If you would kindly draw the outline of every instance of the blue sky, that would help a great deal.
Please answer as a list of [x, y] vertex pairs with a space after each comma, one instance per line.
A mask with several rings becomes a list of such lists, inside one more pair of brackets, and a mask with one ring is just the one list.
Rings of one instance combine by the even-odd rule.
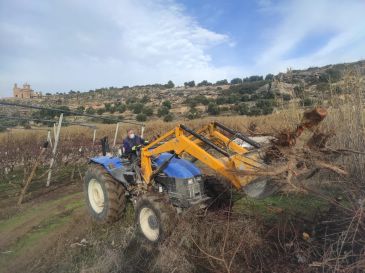
[[210, 81], [285, 71], [288, 67], [299, 68], [365, 59], [365, 0], [359, 0], [249, 0], [55, 0], [0, 0], [0, 97], [9, 96], [14, 83], [29, 82], [35, 90], [46, 92], [62, 92], [72, 90], [86, 91], [93, 88], [167, 82], [171, 79], [178, 84], [191, 80], [200, 81], [205, 79]]

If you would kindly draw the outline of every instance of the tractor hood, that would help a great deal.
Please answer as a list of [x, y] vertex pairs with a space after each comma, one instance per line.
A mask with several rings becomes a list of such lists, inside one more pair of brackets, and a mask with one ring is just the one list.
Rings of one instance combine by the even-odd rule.
[[[196, 167], [193, 163], [187, 160], [175, 157], [174, 157], [165, 168], [163, 171], [167, 176], [171, 177], [184, 179], [191, 178], [196, 176], [201, 175], [201, 173], [200, 169]], [[172, 154], [168, 153], [163, 153], [157, 157], [153, 160], [157, 167], [161, 166], [164, 162], [170, 158]]]

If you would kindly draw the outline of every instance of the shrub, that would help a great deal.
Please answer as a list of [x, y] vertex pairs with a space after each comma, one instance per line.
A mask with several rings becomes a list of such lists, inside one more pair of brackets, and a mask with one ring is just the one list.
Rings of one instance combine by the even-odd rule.
[[186, 103], [191, 107], [194, 107], [199, 104], [208, 105], [210, 101], [209, 100], [206, 96], [202, 95], [197, 95], [199, 96], [196, 96], [192, 98], [188, 98], [185, 102]]
[[167, 84], [164, 86], [167, 88], [173, 88], [175, 85], [170, 79]]
[[244, 102], [249, 101], [250, 101], [250, 95], [245, 94], [241, 96], [240, 101]]
[[78, 106], [76, 110], [76, 112], [81, 113], [81, 114], [85, 111], [85, 107], [81, 105], [82, 106]]
[[88, 108], [87, 108], [85, 112], [90, 115], [94, 115], [96, 111], [91, 107], [90, 107]]
[[112, 106], [111, 103], [104, 103], [105, 110], [106, 112], [110, 112]]
[[247, 104], [245, 103], [240, 103], [237, 108], [239, 114], [242, 115], [248, 115], [249, 113], [249, 108]]
[[208, 80], [204, 80], [196, 85], [199, 87], [206, 86], [210, 86], [213, 84], [207, 81]]
[[241, 84], [232, 86], [230, 86], [229, 91], [230, 93], [247, 94], [251, 94], [255, 93], [255, 91], [267, 83], [266, 81], [258, 81], [256, 82], [245, 82]]
[[172, 113], [168, 113], [168, 114], [164, 116], [163, 121], [165, 122], [169, 122], [173, 121], [174, 117]]
[[132, 98], [128, 98], [126, 101], [126, 103], [127, 105], [136, 103], [137, 101], [138, 103], [138, 98], [134, 97], [130, 97]]
[[165, 107], [167, 106], [163, 106], [158, 109], [158, 114], [157, 112], [158, 117], [160, 117], [165, 116], [169, 114], [169, 108]]
[[195, 81], [191, 81], [189, 82], [185, 82], [184, 85], [186, 87], [195, 87]]
[[272, 74], [267, 74], [265, 77], [265, 81], [270, 81], [274, 79], [274, 75]]
[[233, 79], [232, 79], [230, 83], [233, 84], [242, 84], [243, 80], [240, 78], [235, 78]]
[[105, 111], [105, 109], [103, 108], [99, 108], [98, 110], [97, 108], [97, 113], [98, 115], [102, 115]]
[[196, 108], [192, 107], [186, 115], [187, 118], [191, 120], [196, 119], [201, 117], [201, 114]]
[[219, 115], [220, 111], [220, 109], [218, 105], [212, 102], [211, 101], [208, 105], [207, 112], [211, 115]]
[[144, 104], [150, 101], [150, 98], [146, 95], [144, 96], [143, 97], [140, 101], [140, 102]]
[[255, 107], [251, 107], [250, 110], [249, 114], [247, 115], [252, 116], [256, 116], [261, 115], [261, 109], [257, 108], [259, 107], [253, 106]]
[[271, 100], [260, 100], [256, 103], [256, 107], [260, 109], [261, 109], [261, 113], [265, 115], [272, 113], [274, 108], [273, 109], [274, 102]]
[[144, 109], [143, 107], [142, 113], [146, 115], [147, 116], [152, 116], [153, 114], [153, 108], [151, 107], [145, 107]]
[[225, 80], [220, 80], [216, 82], [216, 85], [227, 85], [228, 83], [227, 79], [223, 79]]
[[218, 96], [216, 100], [216, 104], [221, 105], [226, 103], [226, 98], [222, 96]]
[[144, 105], [141, 103], [134, 103], [131, 108], [134, 114], [138, 114], [142, 112]]
[[125, 112], [127, 108], [125, 104], [118, 104], [115, 108], [115, 110], [119, 112], [120, 113], [121, 113]]
[[310, 98], [303, 98], [305, 99], [301, 100], [302, 104], [307, 107], [308, 106], [312, 106], [314, 104], [314, 100]]
[[169, 100], [165, 100], [164, 102], [163, 100], [162, 106], [164, 106], [168, 108], [169, 109], [171, 109], [172, 106], [170, 101]]
[[140, 122], [143, 122], [147, 120], [147, 116], [145, 114], [141, 113], [140, 113], [136, 116], [136, 120]]
[[261, 81], [263, 80], [263, 76], [253, 75], [254, 76], [247, 77], [242, 81], [246, 82], [250, 82]]

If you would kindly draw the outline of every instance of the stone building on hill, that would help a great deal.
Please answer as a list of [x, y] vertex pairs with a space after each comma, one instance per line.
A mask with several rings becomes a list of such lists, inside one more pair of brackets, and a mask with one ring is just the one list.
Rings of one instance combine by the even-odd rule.
[[28, 83], [23, 84], [23, 86], [22, 88], [18, 87], [16, 83], [15, 82], [13, 89], [13, 96], [16, 98], [28, 99], [40, 97], [41, 95], [42, 94], [38, 92], [34, 92], [34, 89], [33, 91]]

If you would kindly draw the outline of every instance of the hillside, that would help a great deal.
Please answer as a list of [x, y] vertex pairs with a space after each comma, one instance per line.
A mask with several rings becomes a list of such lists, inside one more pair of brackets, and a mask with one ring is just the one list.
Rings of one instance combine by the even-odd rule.
[[[365, 60], [352, 63], [331, 65], [320, 67], [312, 67], [305, 70], [289, 70], [285, 73], [280, 73], [276, 75], [269, 74], [265, 76], [251, 76], [243, 79], [239, 78], [218, 81], [214, 84], [204, 81], [196, 84], [194, 81], [186, 82], [183, 87], [175, 87], [171, 81], [165, 85], [159, 84], [129, 87], [112, 87], [95, 89], [87, 92], [73, 91], [66, 93], [47, 94], [41, 98], [28, 100], [12, 99], [8, 100], [16, 102], [62, 107], [78, 112], [102, 116], [114, 116], [119, 119], [125, 119], [143, 121], [161, 119], [165, 121], [171, 121], [177, 119], [194, 119], [206, 116], [229, 115], [246, 115], [253, 116], [269, 114], [280, 109], [284, 109], [290, 104], [294, 103], [305, 107], [319, 104], [323, 105], [333, 98], [344, 99], [349, 91], [344, 84], [344, 79], [352, 73], [359, 75], [365, 75]], [[34, 117], [53, 118], [54, 113], [33, 113]], [[0, 108], [0, 113], [13, 113], [14, 109]], [[13, 122], [5, 124], [5, 126], [17, 125]], [[30, 110], [24, 110], [23, 115], [28, 115]], [[93, 122], [100, 122], [98, 119]]]

